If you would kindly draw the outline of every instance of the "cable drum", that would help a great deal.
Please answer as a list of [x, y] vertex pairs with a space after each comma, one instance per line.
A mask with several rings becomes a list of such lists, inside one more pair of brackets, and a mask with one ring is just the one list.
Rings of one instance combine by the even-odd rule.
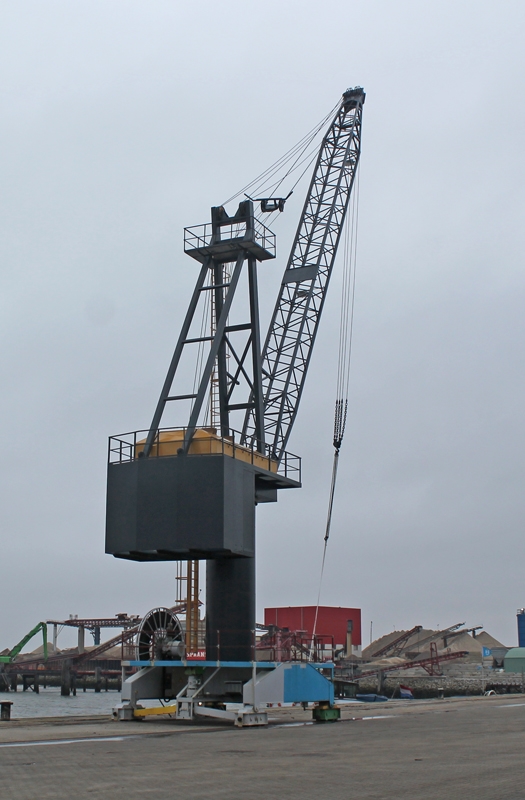
[[160, 607], [152, 610], [147, 613], [141, 622], [136, 637], [136, 654], [137, 660], [144, 661], [167, 660], [181, 660], [184, 654], [184, 637], [181, 624], [176, 615], [168, 609]]

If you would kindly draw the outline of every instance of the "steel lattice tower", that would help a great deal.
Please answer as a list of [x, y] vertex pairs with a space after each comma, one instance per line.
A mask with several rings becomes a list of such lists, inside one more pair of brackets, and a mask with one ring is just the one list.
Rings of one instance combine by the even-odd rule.
[[[348, 205], [360, 157], [362, 113], [365, 94], [361, 87], [345, 92], [339, 109], [322, 143], [265, 343], [262, 358], [262, 376], [264, 411], [264, 435], [274, 457], [280, 460], [287, 443], [298, 408]], [[254, 435], [255, 424], [252, 412], [247, 415], [244, 432], [247, 439]]]

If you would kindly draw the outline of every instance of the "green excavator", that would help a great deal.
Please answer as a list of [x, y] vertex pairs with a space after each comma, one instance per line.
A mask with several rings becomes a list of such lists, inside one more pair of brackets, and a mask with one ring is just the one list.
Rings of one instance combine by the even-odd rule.
[[27, 643], [32, 638], [40, 631], [42, 631], [43, 639], [43, 652], [44, 660], [47, 660], [48, 655], [47, 644], [47, 624], [44, 622], [39, 622], [30, 632], [26, 634], [20, 642], [11, 650], [5, 655], [0, 655], [0, 664], [11, 664]]

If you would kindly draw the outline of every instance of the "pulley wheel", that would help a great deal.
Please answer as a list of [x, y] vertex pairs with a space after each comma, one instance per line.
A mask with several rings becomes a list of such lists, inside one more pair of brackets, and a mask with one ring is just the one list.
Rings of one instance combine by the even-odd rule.
[[137, 634], [137, 659], [143, 661], [147, 661], [173, 659], [174, 657], [171, 653], [171, 645], [177, 642], [183, 643], [184, 638], [181, 624], [175, 614], [168, 609], [160, 607], [149, 611], [141, 621]]

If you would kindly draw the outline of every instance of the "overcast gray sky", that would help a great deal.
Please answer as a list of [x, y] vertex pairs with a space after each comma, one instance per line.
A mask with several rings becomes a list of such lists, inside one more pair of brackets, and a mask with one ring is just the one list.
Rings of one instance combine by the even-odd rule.
[[[246, 3], [115, 0], [0, 2], [1, 108], [1, 411], [4, 435], [1, 469], [0, 648], [11, 645], [42, 618], [140, 613], [174, 600], [174, 566], [125, 563], [103, 554], [107, 436], [148, 426], [196, 275], [196, 263], [182, 253], [183, 227], [208, 221], [210, 211], [284, 153], [331, 109], [347, 86], [365, 86], [356, 312], [349, 416], [321, 602], [362, 607], [366, 644], [371, 619], [375, 635], [415, 625], [481, 624], [508, 645], [516, 642], [515, 608], [525, 604], [524, 469], [524, 129], [525, 5], [521, 2], [342, 0]], [[330, 292], [290, 450], [303, 456], [304, 489], [282, 493], [279, 502], [258, 509], [258, 618], [266, 605], [315, 604], [332, 456], [331, 436], [336, 370], [338, 280]], [[303, 199], [294, 194], [277, 228], [279, 259], [264, 268], [262, 308], [272, 306]]]

